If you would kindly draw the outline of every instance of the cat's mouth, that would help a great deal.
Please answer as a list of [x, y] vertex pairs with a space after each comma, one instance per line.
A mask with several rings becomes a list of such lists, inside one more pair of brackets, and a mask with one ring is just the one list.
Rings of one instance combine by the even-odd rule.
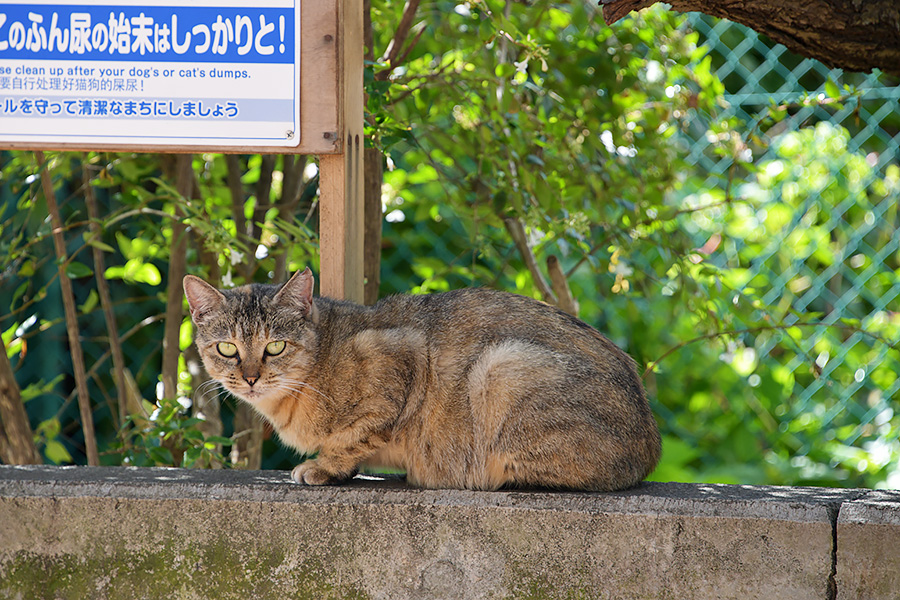
[[252, 402], [260, 400], [265, 395], [261, 385], [250, 386], [245, 384], [232, 384], [227, 386], [228, 390], [236, 396], [244, 400]]
[[239, 389], [234, 390], [235, 394], [244, 400], [248, 402], [257, 404], [272, 397], [274, 391], [271, 386], [265, 386], [258, 384], [253, 386], [245, 385], [239, 386]]
[[264, 396], [263, 391], [258, 387], [245, 386], [241, 393], [242, 397], [248, 400], [258, 400]]

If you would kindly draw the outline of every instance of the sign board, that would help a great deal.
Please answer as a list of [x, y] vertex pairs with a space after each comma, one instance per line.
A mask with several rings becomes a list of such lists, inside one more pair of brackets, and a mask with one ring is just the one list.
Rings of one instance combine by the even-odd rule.
[[301, 141], [300, 104], [300, 0], [96, 0], [90, 4], [59, 0], [32, 0], [18, 3], [0, 1], [0, 144], [55, 146], [71, 145], [144, 149], [151, 147], [206, 147], [213, 149], [264, 147], [294, 151]]
[[79, 3], [66, 0], [0, 0], [0, 149], [65, 151], [285, 153], [319, 155], [320, 191], [320, 273], [322, 294], [363, 302], [363, 0], [97, 0]]

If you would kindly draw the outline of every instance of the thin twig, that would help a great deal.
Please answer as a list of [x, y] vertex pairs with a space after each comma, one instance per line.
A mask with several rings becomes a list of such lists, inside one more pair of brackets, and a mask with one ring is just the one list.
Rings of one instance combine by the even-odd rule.
[[399, 65], [404, 64], [422, 37], [427, 28], [423, 24], [415, 35], [410, 43], [406, 45], [405, 49], [403, 51], [397, 58], [397, 64]]
[[46, 160], [42, 151], [36, 151], [35, 156], [40, 168], [41, 183], [51, 220], [54, 246], [58, 261], [58, 276], [60, 284], [77, 394], [88, 465], [99, 466], [99, 458], [82, 348], [80, 343], [75, 300], [71, 282], [65, 271], [66, 255], [65, 241], [63, 235], [64, 226], [56, 200]]
[[[143, 328], [164, 320], [166, 314], [162, 313], [161, 314], [153, 315], [142, 320], [120, 336], [120, 342], [125, 342]], [[111, 354], [109, 349], [99, 356], [87, 373], [88, 377], [93, 377], [106, 360], [110, 358]], [[71, 392], [57, 411], [57, 417], [60, 417], [68, 407], [74, 398], [75, 392]], [[126, 383], [130, 379], [126, 373]]]
[[146, 207], [123, 212], [109, 220], [105, 222], [105, 227], [109, 228], [111, 226], [120, 221], [135, 215], [151, 215], [163, 218], [176, 220], [180, 218], [176, 215], [159, 210]]
[[21, 393], [10, 362], [3, 341], [0, 339], [0, 461], [9, 464], [42, 464], [42, 458], [35, 445], [33, 432], [21, 397]]
[[545, 278], [538, 265], [533, 252], [527, 241], [527, 236], [523, 224], [518, 218], [510, 217], [505, 217], [503, 220], [508, 232], [512, 238], [517, 249], [532, 276], [534, 282], [544, 301], [550, 304], [557, 305], [557, 299], [553, 291], [550, 287]]
[[558, 258], [552, 254], [546, 257], [546, 262], [553, 290], [558, 298], [557, 306], [562, 310], [572, 315], [577, 317], [579, 312], [579, 304], [573, 295], [570, 288], [566, 277], [562, 270], [561, 264]]
[[783, 331], [795, 327], [822, 327], [827, 328], [832, 327], [857, 332], [872, 338], [892, 348], [896, 345], [878, 335], [854, 326], [837, 323], [814, 322], [816, 323], [800, 323], [762, 326], [737, 330], [722, 331], [698, 336], [680, 343], [670, 348], [658, 358], [649, 364], [642, 375], [643, 379], [662, 361], [670, 355], [691, 344], [701, 341], [727, 336], [736, 336], [746, 334], [753, 334], [765, 331]]
[[[118, 410], [116, 421], [117, 428], [123, 426], [127, 413], [127, 402], [125, 384], [125, 366], [123, 353], [116, 322], [109, 286], [105, 276], [105, 259], [103, 251], [94, 244], [92, 250], [96, 282], [100, 305], [103, 311], [108, 335], [108, 339], [114, 368]], [[101, 235], [100, 218], [94, 189], [91, 183], [91, 176], [88, 165], [88, 157], [86, 153], [82, 158], [83, 183], [85, 203], [89, 219], [89, 228], [95, 239]]]
[[396, 61], [402, 50], [405, 44], [414, 21], [420, 0], [407, 0], [400, 22], [398, 24], [393, 37], [380, 61], [389, 64], [389, 68], [376, 74], [377, 79], [382, 80], [387, 79], [391, 71], [397, 66]]

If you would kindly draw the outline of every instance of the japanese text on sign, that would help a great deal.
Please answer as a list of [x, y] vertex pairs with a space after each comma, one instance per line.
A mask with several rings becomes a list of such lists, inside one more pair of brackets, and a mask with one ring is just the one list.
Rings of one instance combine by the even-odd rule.
[[132, 60], [151, 60], [187, 62], [209, 61], [262, 62], [292, 62], [293, 31], [291, 11], [276, 8], [160, 7], [87, 6], [77, 7], [27, 5], [0, 5], [0, 58], [85, 59], [105, 60], [109, 56], [119, 56]]
[[[109, 138], [135, 138], [140, 143], [206, 143], [241, 145], [254, 144], [297, 145], [299, 120], [299, 0], [244, 2], [221, 0], [215, 5], [202, 1], [186, 6], [171, 2], [136, 2], [120, 0], [112, 4], [84, 5], [59, 1], [52, 3], [0, 4], [0, 139], [68, 140], [80, 134], [102, 143]], [[222, 121], [231, 123], [227, 132], [220, 128]]]

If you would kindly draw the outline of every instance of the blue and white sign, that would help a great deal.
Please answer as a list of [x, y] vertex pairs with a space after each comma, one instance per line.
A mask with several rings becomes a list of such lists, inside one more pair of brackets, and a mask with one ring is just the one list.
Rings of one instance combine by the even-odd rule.
[[298, 146], [300, 139], [300, 0], [216, 0], [168, 1], [99, 0], [86, 5], [73, 2], [32, 0], [26, 3], [0, 3], [0, 146], [3, 141], [78, 144], [228, 146]]

